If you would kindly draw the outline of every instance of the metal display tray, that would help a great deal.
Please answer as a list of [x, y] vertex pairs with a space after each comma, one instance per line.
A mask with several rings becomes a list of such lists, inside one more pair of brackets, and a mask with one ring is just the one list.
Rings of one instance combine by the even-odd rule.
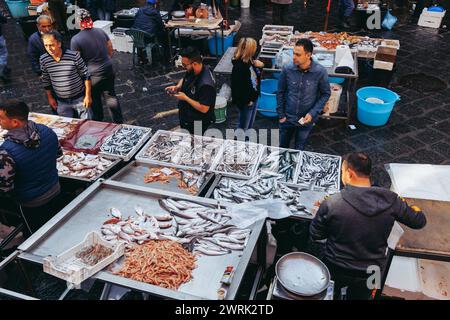
[[[336, 192], [340, 190], [340, 186], [341, 180], [340, 175], [342, 163], [342, 157], [337, 155], [325, 154], [307, 151], [303, 151], [302, 154], [302, 164], [298, 167], [297, 176], [295, 177], [296, 183], [296, 185], [303, 186], [301, 187], [306, 187], [311, 190], [326, 191]], [[305, 184], [307, 183], [300, 183], [298, 179], [299, 179], [301, 167], [303, 164], [303, 158], [305, 154], [308, 155], [308, 154], [313, 155], [318, 155], [322, 157], [325, 156], [336, 158], [340, 158], [339, 159], [338, 173], [337, 188], [323, 188], [318, 186], [314, 186], [313, 187], [311, 183]]]
[[135, 146], [131, 149], [129, 153], [123, 156], [115, 154], [104, 152], [99, 152], [99, 155], [102, 155], [110, 157], [119, 158], [125, 161], [126, 162], [130, 161], [132, 158], [139, 150], [145, 143], [150, 137], [152, 133], [152, 129], [150, 128], [143, 127], [124, 124], [121, 125], [121, 126], [110, 135], [104, 139], [106, 139], [113, 135], [119, 130], [124, 127], [134, 128], [137, 129], [141, 129], [147, 131], [141, 138]]
[[259, 159], [256, 172], [257, 175], [260, 170], [260, 166], [262, 162], [267, 154], [268, 149], [273, 150], [287, 150], [293, 152], [299, 153], [300, 156], [295, 168], [292, 181], [288, 181], [285, 183], [290, 184], [295, 184], [297, 180], [299, 167], [301, 166], [302, 158], [302, 151], [293, 149], [276, 147], [272, 146], [264, 146], [262, 154], [260, 158]]
[[[302, 204], [312, 213], [314, 209], [318, 208], [314, 205], [318, 201], [322, 201], [330, 193], [320, 190], [309, 190], [305, 189], [300, 196], [301, 205]], [[216, 188], [220, 182], [223, 178], [239, 180], [247, 180], [242, 178], [236, 178], [222, 175], [218, 174], [215, 178], [205, 195], [205, 198], [213, 199], [213, 193]], [[314, 216], [300, 212], [295, 212], [289, 217], [304, 220], [313, 220]], [[282, 184], [294, 189], [303, 189], [304, 187], [296, 185], [289, 183], [279, 182]], [[219, 200], [214, 201], [220, 201], [220, 204], [236, 204], [234, 202]]]
[[109, 156], [100, 155], [103, 157], [109, 160], [113, 161], [113, 162], [110, 167], [107, 168], [102, 172], [92, 178], [85, 178], [72, 176], [68, 175], [58, 174], [59, 177], [69, 179], [81, 181], [86, 182], [93, 182], [99, 179], [105, 175], [118, 165], [122, 160], [118, 158], [114, 158]]
[[[162, 183], [157, 181], [150, 183], [145, 183], [143, 179], [149, 168], [158, 167], [165, 167], [173, 169], [180, 169], [168, 164], [166, 165], [161, 165], [151, 164], [143, 162], [137, 161], [133, 161], [127, 165], [118, 172], [108, 179], [110, 180], [132, 185], [154, 189], [164, 190], [183, 194], [190, 195], [190, 194], [186, 189], [182, 189], [177, 186], [177, 182], [174, 178], [170, 179], [170, 183]], [[199, 189], [196, 196], [202, 195], [206, 191], [206, 187], [209, 185], [214, 178], [214, 174], [205, 172], [205, 176], [204, 181], [202, 185]], [[197, 168], [188, 169], [188, 170], [199, 171]]]
[[[187, 140], [193, 139], [193, 137], [200, 137], [202, 136], [192, 135], [188, 134], [174, 131], [158, 130], [152, 137], [139, 152], [136, 156], [135, 159], [141, 162], [152, 164], [161, 165], [163, 166], [168, 165], [178, 168], [183, 169], [191, 169], [195, 168], [200, 169], [202, 168], [200, 166], [190, 165], [184, 165], [176, 163], [170, 162], [166, 162], [152, 159], [144, 156], [145, 153], [154, 143], [161, 135], [169, 135], [182, 137]], [[182, 151], [181, 149], [174, 152], [173, 157], [179, 154], [177, 153]], [[221, 148], [219, 148], [218, 155], [221, 151]], [[213, 138], [216, 140], [220, 140], [222, 139]], [[215, 158], [213, 158], [212, 163], [213, 163]]]
[[189, 135], [184, 133], [172, 131], [162, 130], [157, 130], [159, 131], [155, 132], [151, 138], [144, 146], [135, 157], [135, 159], [141, 162], [150, 163], [148, 164], [167, 165], [172, 165], [178, 167], [182, 167], [170, 162], [166, 162], [157, 160], [144, 156], [146, 152], [155, 142], [161, 135], [177, 136], [182, 137], [186, 137], [187, 140]]
[[[87, 189], [17, 248], [21, 251], [19, 258], [36, 263], [42, 264], [43, 258], [49, 255], [57, 255], [78, 243], [91, 231], [100, 229], [107, 216], [108, 209], [113, 206], [125, 213], [134, 212], [134, 206], [139, 203], [146, 211], [158, 213], [164, 210], [158, 205], [158, 200], [164, 198], [182, 199], [203, 204], [218, 205], [217, 201], [170, 192], [128, 185], [113, 181], [97, 181]], [[122, 277], [105, 270], [98, 272], [93, 278], [109, 283], [147, 293], [159, 297], [182, 300], [187, 299], [218, 299], [217, 291], [221, 286], [220, 281], [227, 266], [235, 266], [235, 272], [227, 292], [226, 299], [234, 299], [236, 295], [264, 225], [264, 220], [260, 220], [250, 227], [252, 231], [250, 235], [246, 246], [243, 251], [234, 251], [229, 254], [221, 256], [199, 256], [196, 261], [197, 266], [193, 272], [193, 279], [176, 290], [169, 289]]]
[[224, 150], [228, 144], [235, 143], [245, 143], [241, 141], [227, 140], [223, 140], [225, 141], [213, 162], [209, 170], [218, 174], [231, 177], [248, 179], [254, 176], [258, 167], [259, 162], [263, 152], [264, 148], [265, 147], [261, 144], [252, 143], [244, 142], [250, 145], [255, 145], [259, 149], [252, 169], [249, 175], [245, 175], [236, 173], [228, 172], [224, 172], [216, 169], [223, 160], [224, 154]]

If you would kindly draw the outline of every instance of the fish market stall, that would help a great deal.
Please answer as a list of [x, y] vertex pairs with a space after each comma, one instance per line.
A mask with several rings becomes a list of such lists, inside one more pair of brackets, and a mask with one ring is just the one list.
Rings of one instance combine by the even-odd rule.
[[163, 166], [137, 161], [133, 161], [123, 168], [113, 176], [110, 179], [110, 180], [132, 185], [136, 185], [142, 187], [154, 188], [164, 190], [186, 194], [191, 194], [197, 196], [203, 194], [215, 175], [196, 169], [191, 169], [191, 170], [172, 167], [169, 165]]
[[86, 154], [81, 152], [76, 152], [65, 150], [63, 150], [63, 155], [57, 159], [57, 165], [58, 175], [63, 178], [67, 178], [72, 180], [76, 180], [86, 182], [92, 182], [107, 174], [111, 170], [117, 167], [121, 161], [120, 159], [97, 155]]
[[217, 155], [212, 164], [210, 170], [219, 174], [240, 178], [249, 178], [255, 175], [258, 166], [259, 160], [264, 150], [263, 145], [259, 144], [230, 140], [225, 140], [220, 151]]
[[[240, 229], [227, 223], [230, 218], [227, 205], [218, 206], [218, 201], [147, 188], [129, 185], [113, 181], [97, 181], [19, 247], [18, 258], [35, 263], [42, 264], [45, 257], [59, 255], [82, 241], [87, 234], [93, 231], [101, 232], [104, 239], [111, 242], [126, 241], [128, 252], [111, 267], [103, 270], [93, 276], [95, 280], [147, 293], [153, 296], [174, 299], [218, 299], [218, 292], [224, 285], [221, 281], [225, 269], [229, 266], [233, 266], [234, 274], [226, 288], [225, 299], [234, 299], [236, 295], [265, 221], [258, 221], [247, 229]], [[153, 251], [167, 268], [178, 274], [183, 266], [183, 281], [174, 283], [165, 281], [163, 275], [156, 278], [144, 270], [157, 266], [154, 261], [142, 257], [151, 252], [153, 246], [160, 248], [157, 252]], [[179, 251], [182, 255], [179, 260], [172, 260], [172, 267], [163, 261], [165, 257]], [[195, 257], [195, 267], [190, 271], [184, 268], [193, 265]]]
[[135, 126], [122, 124], [121, 127], [105, 138], [100, 148], [99, 154], [108, 156], [113, 157], [117, 157], [122, 159], [126, 162], [130, 160], [150, 137], [151, 135], [151, 129], [149, 128]]
[[292, 217], [310, 220], [314, 217], [316, 208], [315, 203], [324, 199], [330, 193], [323, 191], [316, 191], [284, 183], [277, 174], [261, 173], [250, 179], [242, 179], [218, 175], [206, 195], [207, 198], [212, 198], [223, 203], [229, 202], [238, 204], [248, 202], [266, 199], [282, 199], [291, 212]]
[[340, 156], [303, 151], [302, 154], [302, 160], [298, 170], [298, 174], [296, 182], [298, 184], [312, 190], [317, 189], [321, 190], [338, 191], [340, 190], [340, 175], [342, 158]]
[[196, 168], [205, 170], [209, 169], [212, 162], [220, 152], [224, 140], [200, 136], [191, 135], [179, 132], [175, 132], [158, 130], [149, 141], [136, 156], [136, 160], [143, 162], [162, 165], [169, 164], [181, 168]]

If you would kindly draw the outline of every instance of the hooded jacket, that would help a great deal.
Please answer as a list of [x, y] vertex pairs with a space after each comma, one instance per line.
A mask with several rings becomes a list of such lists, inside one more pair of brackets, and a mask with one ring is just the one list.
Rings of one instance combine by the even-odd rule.
[[164, 24], [161, 17], [159, 10], [151, 6], [144, 6], [139, 9], [135, 17], [133, 28], [141, 30], [149, 33], [158, 37], [162, 36], [164, 32]]
[[[29, 121], [28, 124], [23, 127], [11, 130], [6, 134], [4, 143], [0, 146], [0, 151], [3, 151], [3, 159], [8, 161], [4, 167], [5, 171], [0, 171], [0, 181], [9, 182], [2, 191], [9, 191], [5, 188], [13, 189], [13, 196], [17, 199], [20, 204], [27, 206], [39, 206], [50, 200], [59, 193], [59, 183], [58, 172], [56, 166], [56, 160], [62, 153], [56, 134], [46, 126]], [[9, 157], [4, 154], [7, 153]]]
[[383, 267], [386, 258], [387, 241], [395, 220], [413, 229], [419, 229], [425, 226], [426, 220], [424, 213], [416, 207], [411, 207], [395, 193], [387, 189], [376, 187], [362, 187], [346, 186], [345, 189], [325, 200], [320, 207], [310, 226], [310, 234], [313, 240], [326, 240], [325, 258], [334, 265], [350, 270], [362, 271], [366, 272], [368, 266], [375, 265]]

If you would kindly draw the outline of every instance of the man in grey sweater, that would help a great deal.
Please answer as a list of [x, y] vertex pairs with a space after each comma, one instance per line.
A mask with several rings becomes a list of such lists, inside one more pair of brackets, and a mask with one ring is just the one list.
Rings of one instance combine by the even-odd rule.
[[394, 192], [383, 188], [372, 186], [370, 181], [371, 165], [371, 160], [366, 154], [358, 152], [345, 156], [342, 165], [342, 180], [345, 186], [343, 190], [322, 202], [315, 217], [310, 226], [310, 233], [312, 240], [326, 240], [324, 262], [329, 268], [332, 278], [335, 282], [335, 292], [339, 293], [341, 288], [347, 287], [347, 298], [352, 299], [368, 299], [372, 291], [367, 284], [368, 277], [372, 275], [370, 271], [373, 267], [383, 269], [386, 262], [387, 241], [395, 221], [397, 221], [413, 229], [419, 229], [424, 227], [426, 223], [426, 218], [423, 212], [416, 206], [410, 206]]

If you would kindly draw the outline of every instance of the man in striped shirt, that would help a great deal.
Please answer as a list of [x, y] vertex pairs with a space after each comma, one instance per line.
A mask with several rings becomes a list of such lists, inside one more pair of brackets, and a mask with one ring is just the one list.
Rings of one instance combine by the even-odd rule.
[[[67, 117], [78, 117], [91, 120], [92, 116], [91, 106], [92, 102], [91, 93], [91, 84], [90, 75], [86, 66], [79, 53], [71, 50], [63, 49], [62, 44], [61, 37], [57, 31], [51, 31], [50, 33], [42, 35], [44, 46], [47, 52], [40, 57], [40, 61], [42, 74], [42, 79], [49, 103], [52, 108], [56, 110], [59, 115]], [[52, 96], [52, 88], [56, 98]]]

